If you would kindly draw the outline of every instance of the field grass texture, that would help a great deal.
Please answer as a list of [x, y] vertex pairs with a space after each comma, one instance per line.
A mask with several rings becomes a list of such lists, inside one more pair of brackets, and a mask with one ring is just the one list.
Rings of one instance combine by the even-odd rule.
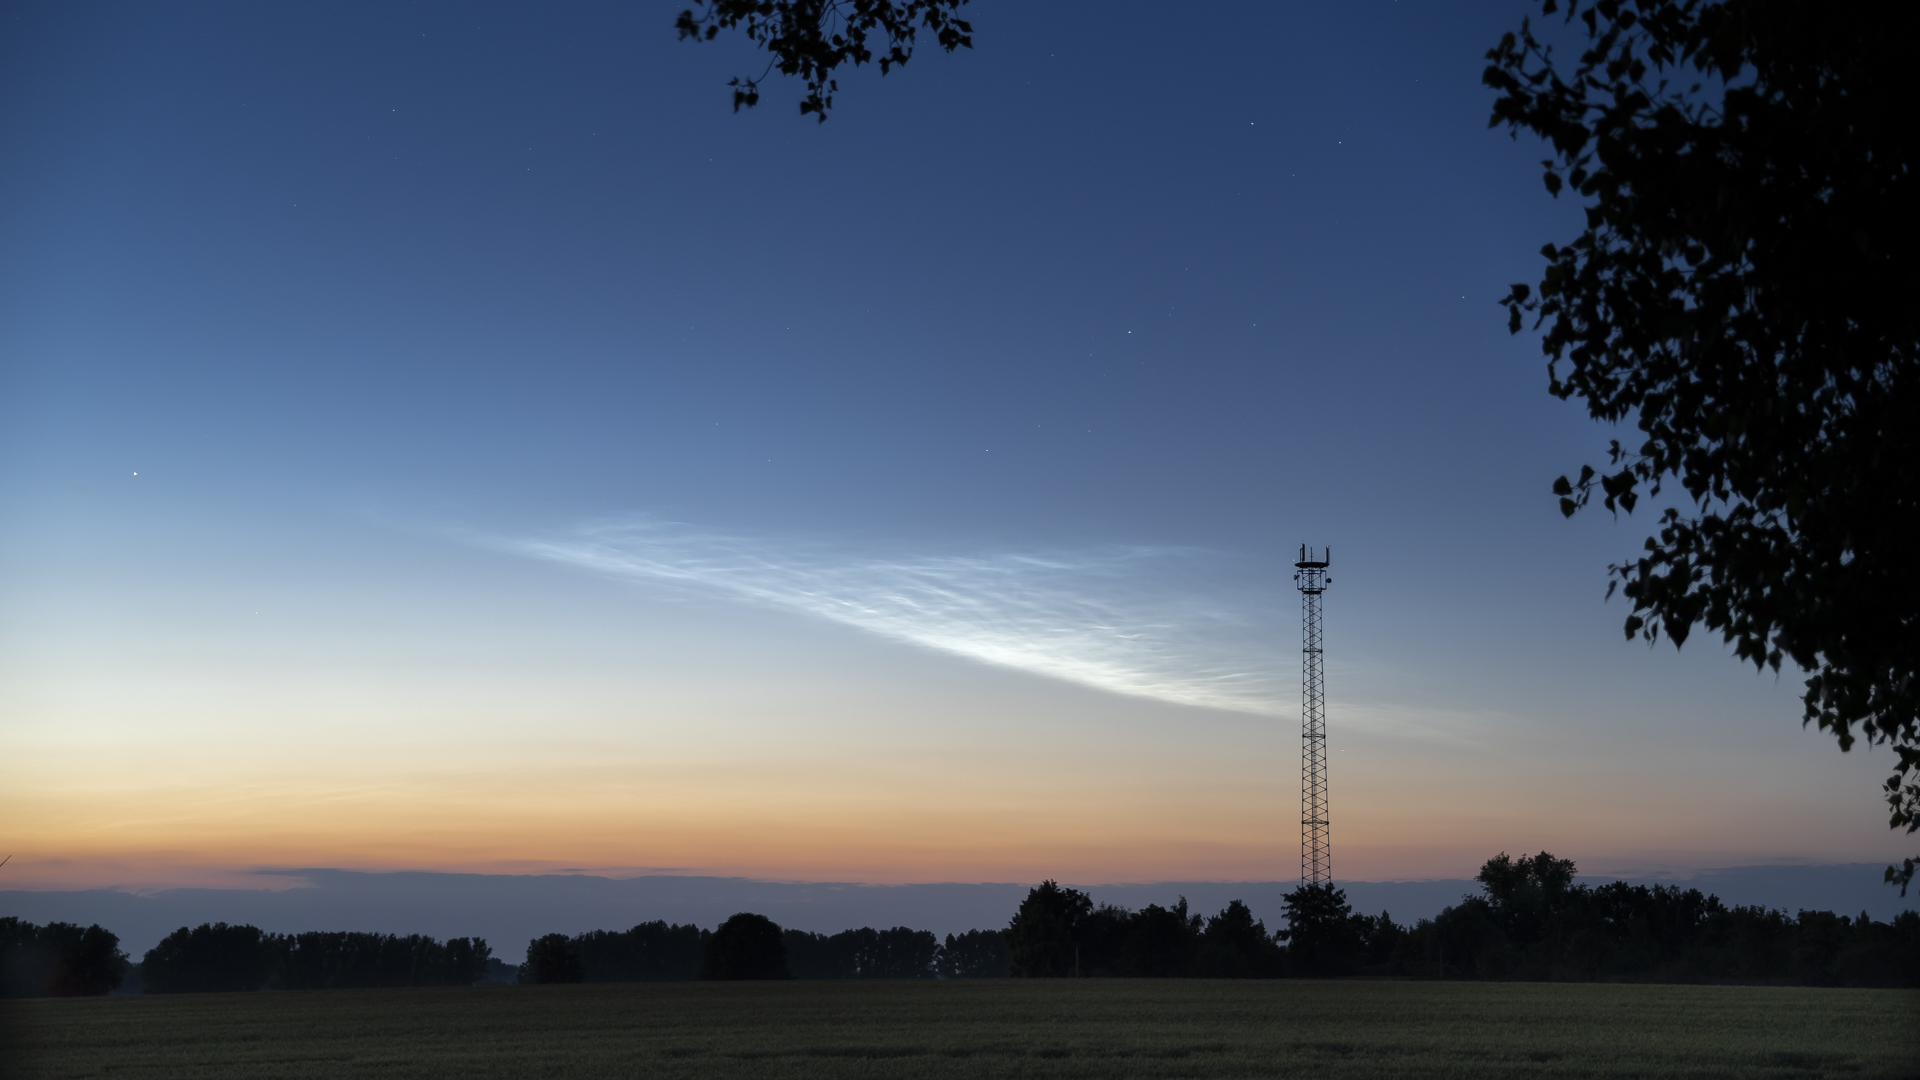
[[451, 1078], [754, 1077], [1912, 1077], [1920, 1075], [1920, 991], [1659, 985], [1177, 980], [958, 980], [954, 981], [608, 984], [189, 995], [0, 1001], [8, 1075], [53, 1078], [112, 1077], [168, 1078], [445, 1077]]

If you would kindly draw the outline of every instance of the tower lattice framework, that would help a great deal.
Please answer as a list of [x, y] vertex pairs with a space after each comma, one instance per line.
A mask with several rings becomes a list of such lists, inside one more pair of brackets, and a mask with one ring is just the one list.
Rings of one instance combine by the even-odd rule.
[[1326, 576], [1330, 561], [1330, 548], [1318, 554], [1303, 544], [1296, 565], [1295, 581], [1303, 599], [1303, 674], [1302, 687], [1301, 880], [1303, 884], [1319, 884], [1331, 882], [1331, 859], [1328, 802], [1327, 765], [1325, 755], [1325, 700], [1321, 613], [1321, 596], [1331, 579]]

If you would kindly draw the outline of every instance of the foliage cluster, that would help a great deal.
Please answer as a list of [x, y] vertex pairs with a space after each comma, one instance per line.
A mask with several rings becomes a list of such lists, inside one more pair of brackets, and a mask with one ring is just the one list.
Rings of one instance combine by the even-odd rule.
[[682, 40], [711, 41], [723, 30], [737, 29], [770, 55], [767, 69], [759, 76], [733, 78], [733, 110], [758, 105], [760, 81], [776, 67], [782, 74], [803, 78], [807, 92], [799, 107], [802, 115], [813, 114], [824, 123], [838, 87], [833, 73], [842, 65], [876, 62], [882, 75], [910, 61], [920, 29], [930, 32], [944, 51], [971, 47], [971, 25], [957, 14], [969, 0], [695, 0], [698, 9], [683, 10], [674, 24]]
[[0, 997], [92, 996], [108, 994], [122, 984], [128, 965], [126, 955], [120, 950], [117, 936], [95, 924], [84, 927], [62, 921], [40, 926], [12, 917], [0, 917]]
[[[1920, 270], [1920, 132], [1910, 44], [1920, 32], [1920, 5], [1786, 0], [1541, 0], [1542, 14], [1563, 13], [1581, 47], [1571, 65], [1555, 61], [1553, 26], [1525, 22], [1490, 51], [1483, 81], [1498, 93], [1490, 122], [1546, 140], [1545, 187], [1584, 202], [1586, 230], [1570, 242], [1542, 248], [1547, 264], [1538, 288], [1516, 283], [1505, 300], [1514, 332], [1529, 312], [1541, 330], [1552, 394], [1581, 399], [1594, 419], [1638, 427], [1638, 446], [1612, 441], [1607, 468], [1554, 483], [1563, 513], [1573, 515], [1596, 496], [1613, 512], [1677, 486], [1640, 558], [1611, 568], [1632, 607], [1624, 631], [1683, 642], [1696, 622], [1722, 635], [1741, 659], [1778, 670], [1786, 658], [1807, 672], [1803, 717], [1849, 748], [1857, 738], [1893, 746], [1897, 766], [1885, 786], [1893, 828], [1920, 829], [1920, 562], [1911, 557], [1920, 522]], [[1912, 860], [1888, 879], [1911, 881]]]
[[483, 939], [461, 937], [440, 942], [426, 936], [344, 932], [312, 932], [267, 938], [268, 946], [275, 954], [269, 984], [276, 989], [317, 989], [451, 985], [470, 985], [484, 977], [492, 951]]
[[287, 935], [266, 933], [253, 926], [216, 923], [178, 929], [146, 953], [139, 967], [144, 993], [245, 992], [267, 989], [314, 989], [470, 985], [484, 977], [492, 953], [483, 938], [456, 938], [441, 942], [425, 936], [345, 932], [315, 932]]
[[965, 978], [1002, 978], [1011, 975], [1011, 959], [1006, 936], [1002, 931], [976, 929], [957, 935], [948, 933], [935, 963], [941, 977], [946, 979]]
[[580, 982], [605, 983], [691, 980], [698, 977], [711, 933], [692, 924], [676, 925], [659, 920], [638, 924], [627, 931], [593, 931], [573, 936], [550, 934], [530, 941], [517, 981], [536, 984]]
[[1148, 905], [1138, 912], [1112, 905], [1095, 905], [1087, 894], [1049, 880], [1032, 889], [1017, 911], [1007, 931], [1012, 974], [1024, 977], [1193, 977], [1272, 978], [1285, 976], [1344, 974], [1371, 950], [1378, 951], [1381, 932], [1404, 934], [1388, 917], [1353, 916], [1341, 892], [1328, 886], [1304, 886], [1287, 894], [1290, 928], [1271, 934], [1242, 901], [1235, 900], [1211, 919], [1190, 912], [1184, 897], [1171, 907]]
[[800, 979], [890, 979], [938, 977], [942, 948], [939, 940], [932, 932], [901, 927], [886, 930], [850, 929], [830, 936], [794, 930], [784, 931], [786, 955], [791, 976]]
[[723, 922], [707, 940], [700, 973], [702, 979], [729, 980], [760, 980], [789, 978], [785, 939], [781, 928], [765, 916], [752, 913], [737, 913]]

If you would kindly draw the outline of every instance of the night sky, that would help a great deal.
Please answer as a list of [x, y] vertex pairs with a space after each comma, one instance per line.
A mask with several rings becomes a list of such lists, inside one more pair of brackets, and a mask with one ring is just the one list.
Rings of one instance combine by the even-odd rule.
[[975, 49], [845, 75], [827, 124], [797, 115], [798, 84], [770, 77], [758, 109], [732, 114], [726, 80], [765, 66], [743, 41], [677, 42], [673, 4], [12, 4], [0, 29], [0, 748], [5, 887], [229, 885], [259, 867], [728, 874], [815, 882], [1284, 880], [1298, 873], [1299, 607], [1289, 565], [1300, 543], [1334, 549], [1326, 612], [1334, 872], [1349, 880], [1468, 876], [1494, 852], [1550, 849], [1596, 874], [1899, 857], [1876, 790], [1892, 759], [1800, 729], [1799, 678], [1742, 667], [1704, 635], [1680, 651], [1623, 640], [1624, 601], [1604, 602], [1607, 563], [1634, 555], [1654, 515], [1560, 517], [1550, 482], [1602, 457], [1611, 431], [1549, 395], [1536, 337], [1508, 335], [1498, 298], [1580, 228], [1579, 206], [1542, 189], [1539, 146], [1488, 128], [1482, 56], [1527, 4], [1005, 4], [972, 4]]

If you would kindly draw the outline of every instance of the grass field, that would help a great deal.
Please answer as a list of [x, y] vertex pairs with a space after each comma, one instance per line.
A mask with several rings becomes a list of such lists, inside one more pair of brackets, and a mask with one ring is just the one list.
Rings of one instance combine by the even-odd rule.
[[564, 1077], [1681, 1077], [1920, 1077], [1920, 992], [1630, 985], [1481, 983], [993, 980], [944, 982], [689, 983], [305, 992], [0, 1002], [7, 1073], [46, 1078]]

